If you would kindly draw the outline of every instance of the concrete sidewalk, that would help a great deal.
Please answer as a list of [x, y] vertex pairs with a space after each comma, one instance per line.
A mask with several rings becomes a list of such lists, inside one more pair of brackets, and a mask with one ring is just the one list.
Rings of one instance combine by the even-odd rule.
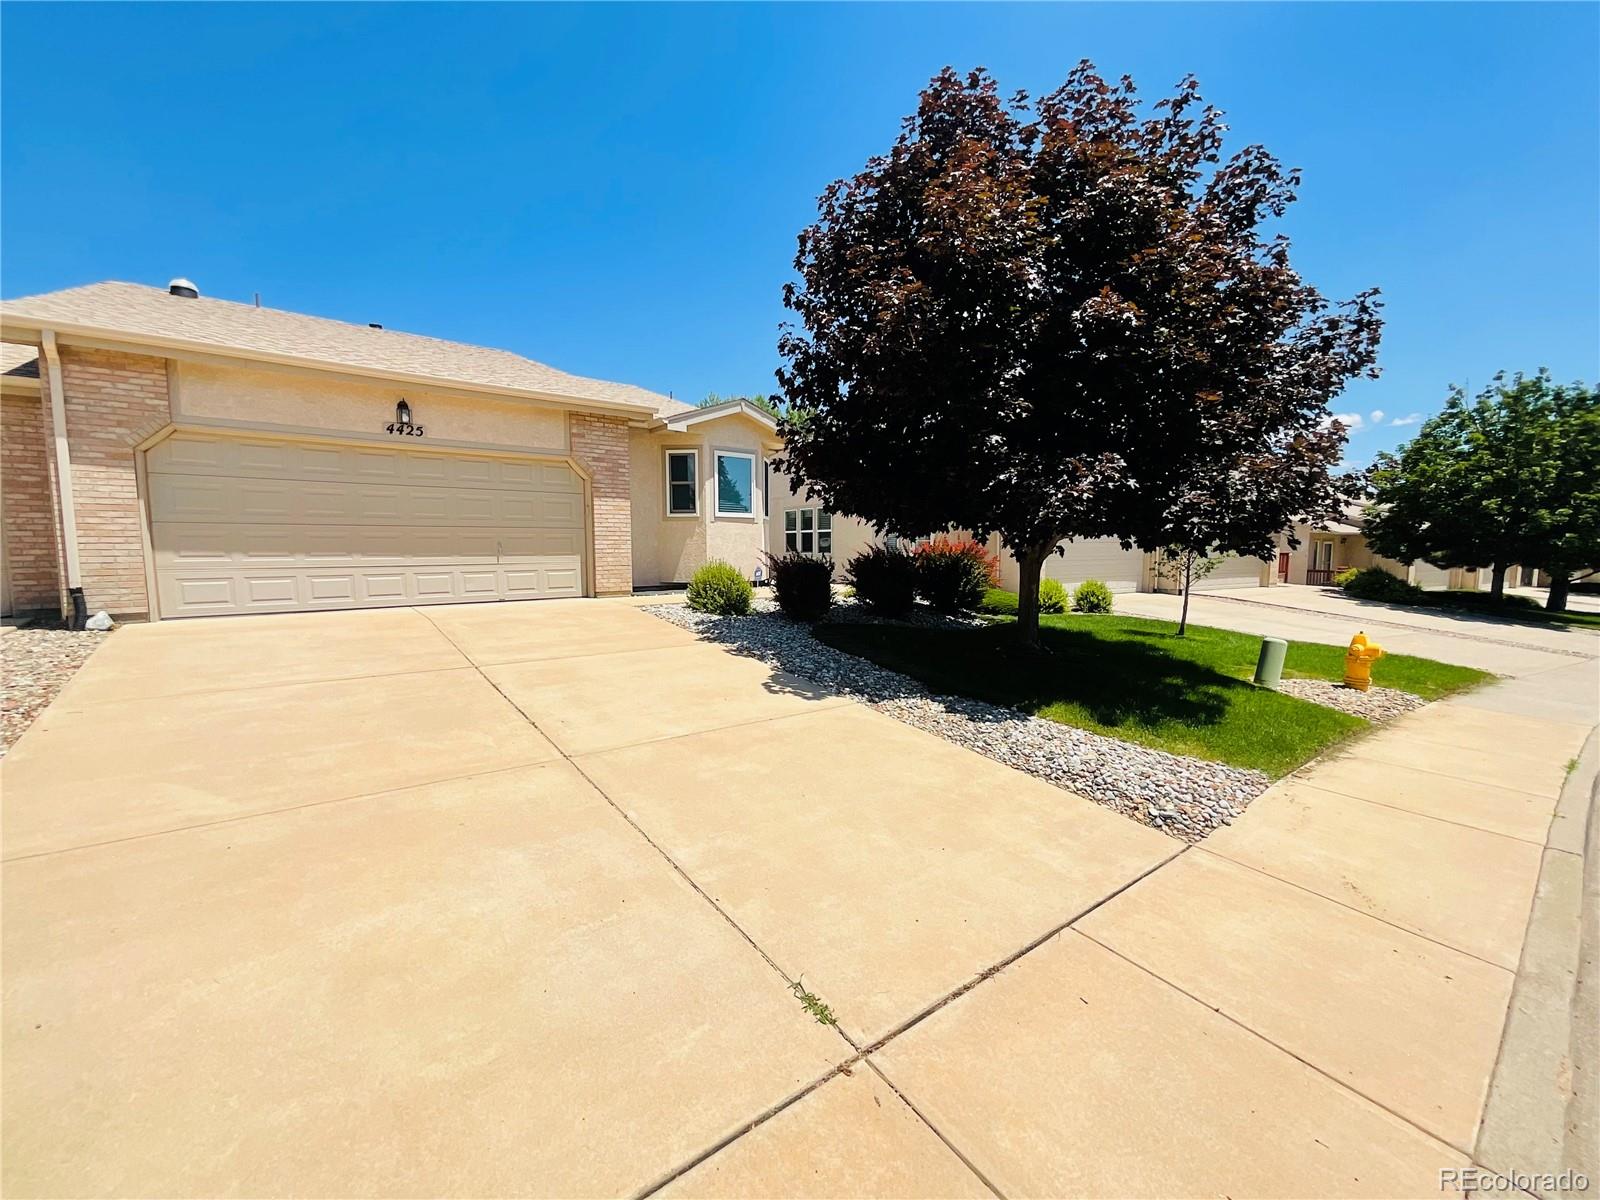
[[[1269, 790], [1234, 826], [1190, 848], [1060, 790], [693, 637], [624, 603], [560, 602], [148, 625], [116, 633], [4, 761], [4, 1192], [8, 1195], [803, 1195], [1438, 1196], [1438, 1171], [1471, 1163], [1556, 796], [1592, 718], [1519, 715], [1534, 684], [1558, 710], [1582, 713], [1584, 677], [1549, 670], [1415, 713]], [[801, 989], [832, 1008], [837, 1024], [820, 1025], [795, 997]]]

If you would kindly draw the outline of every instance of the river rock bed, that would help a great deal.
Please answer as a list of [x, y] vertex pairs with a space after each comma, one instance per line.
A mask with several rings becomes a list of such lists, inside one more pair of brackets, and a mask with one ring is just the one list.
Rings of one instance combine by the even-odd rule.
[[1386, 721], [1418, 709], [1428, 702], [1408, 692], [1374, 686], [1364, 692], [1325, 680], [1307, 679], [1286, 679], [1279, 682], [1275, 690], [1374, 722]]
[[[714, 617], [677, 604], [649, 605], [643, 610], [745, 655], [857, 699], [897, 719], [1071, 791], [1181, 840], [1196, 842], [1230, 822], [1272, 782], [1264, 773], [1150, 749], [977, 700], [934, 694], [914, 680], [817, 641], [806, 626], [777, 615], [764, 603], [749, 617]], [[837, 607], [830, 621], [873, 619], [854, 603]], [[935, 614], [918, 612], [913, 619], [925, 623], [953, 621]]]
[[111, 633], [27, 627], [7, 630], [0, 638], [0, 756], [4, 755], [87, 659]]

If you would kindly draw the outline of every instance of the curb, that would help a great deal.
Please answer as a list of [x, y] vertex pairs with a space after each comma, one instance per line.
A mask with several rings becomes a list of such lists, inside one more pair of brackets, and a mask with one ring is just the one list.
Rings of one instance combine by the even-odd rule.
[[[1600, 1176], [1600, 1152], [1595, 1133], [1600, 1081], [1596, 1073], [1600, 994], [1600, 828], [1600, 729], [1592, 730], [1562, 790], [1551, 823], [1500, 1048], [1476, 1142], [1474, 1160], [1499, 1175], [1514, 1178], [1582, 1172], [1591, 1190]], [[1528, 1189], [1546, 1200], [1580, 1194], [1536, 1187]]]

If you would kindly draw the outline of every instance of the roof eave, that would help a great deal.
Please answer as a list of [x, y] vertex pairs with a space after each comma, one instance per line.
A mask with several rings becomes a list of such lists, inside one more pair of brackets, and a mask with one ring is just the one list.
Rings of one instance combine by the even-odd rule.
[[699, 408], [686, 412], [659, 418], [651, 427], [681, 432], [697, 424], [736, 415], [742, 415], [752, 420], [776, 437], [777, 433], [777, 422], [769, 413], [746, 401], [736, 400]]
[[654, 405], [571, 396], [559, 393], [496, 386], [444, 377], [393, 371], [381, 371], [341, 362], [259, 351], [225, 344], [136, 333], [8, 312], [0, 308], [0, 341], [36, 344], [44, 328], [69, 338], [92, 339], [137, 349], [152, 349], [281, 365], [505, 398], [527, 400], [592, 411], [613, 412], [633, 418], [655, 416]]

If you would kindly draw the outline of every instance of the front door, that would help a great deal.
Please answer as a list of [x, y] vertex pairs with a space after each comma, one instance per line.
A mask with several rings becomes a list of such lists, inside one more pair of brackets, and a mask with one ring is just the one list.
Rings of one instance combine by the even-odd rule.
[[1289, 551], [1280, 551], [1278, 555], [1277, 572], [1279, 583], [1289, 583], [1291, 555]]

